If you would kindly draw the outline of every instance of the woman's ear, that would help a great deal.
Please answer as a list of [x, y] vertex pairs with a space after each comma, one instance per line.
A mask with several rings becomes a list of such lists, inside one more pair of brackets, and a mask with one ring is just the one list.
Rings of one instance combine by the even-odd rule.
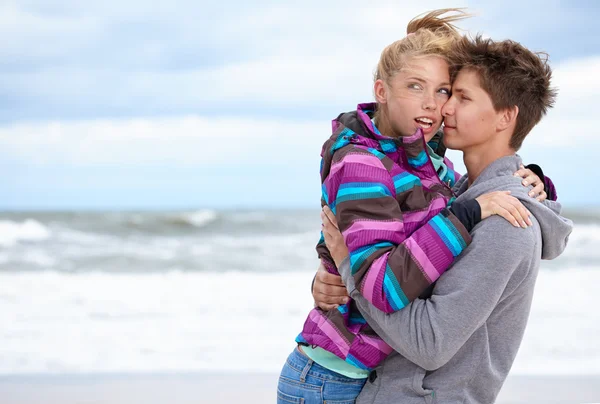
[[386, 97], [386, 93], [387, 91], [385, 83], [381, 79], [377, 79], [374, 84], [374, 93], [377, 103], [381, 104], [385, 104], [387, 100]]

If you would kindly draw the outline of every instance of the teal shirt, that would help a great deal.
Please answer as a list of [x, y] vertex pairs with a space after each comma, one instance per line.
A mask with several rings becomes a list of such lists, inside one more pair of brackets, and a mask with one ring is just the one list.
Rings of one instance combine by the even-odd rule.
[[353, 379], [363, 379], [368, 377], [370, 372], [367, 370], [359, 368], [345, 361], [334, 354], [319, 347], [302, 346], [302, 351], [311, 359], [316, 363], [327, 369]]
[[437, 155], [429, 145], [427, 145], [427, 147], [428, 153], [436, 171], [440, 179], [443, 179], [446, 175], [447, 171], [447, 167], [443, 161], [443, 157]]

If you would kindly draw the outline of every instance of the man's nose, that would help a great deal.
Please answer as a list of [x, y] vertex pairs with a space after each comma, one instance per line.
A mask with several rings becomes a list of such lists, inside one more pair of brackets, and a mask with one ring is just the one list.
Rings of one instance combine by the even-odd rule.
[[442, 116], [448, 116], [453, 115], [455, 110], [454, 111], [453, 99], [451, 98], [442, 106], [441, 110]]

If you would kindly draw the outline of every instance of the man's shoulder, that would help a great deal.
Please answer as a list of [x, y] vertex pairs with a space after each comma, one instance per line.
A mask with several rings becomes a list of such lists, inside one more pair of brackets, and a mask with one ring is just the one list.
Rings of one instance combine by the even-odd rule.
[[540, 231], [539, 226], [535, 221], [533, 225], [526, 228], [516, 227], [499, 215], [495, 215], [483, 220], [475, 226], [471, 232], [473, 240], [472, 246], [475, 248], [490, 248], [507, 249], [507, 251], [511, 251], [515, 254], [530, 254], [538, 239]]

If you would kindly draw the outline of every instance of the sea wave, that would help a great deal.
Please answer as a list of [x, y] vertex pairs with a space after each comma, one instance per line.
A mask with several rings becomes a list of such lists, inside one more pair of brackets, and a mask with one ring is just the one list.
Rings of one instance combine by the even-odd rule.
[[17, 222], [9, 220], [0, 220], [0, 246], [9, 247], [14, 245], [21, 241], [30, 242], [42, 241], [50, 238], [51, 232], [48, 227], [33, 219], [27, 219], [21, 222]]
[[[313, 304], [309, 289], [314, 270], [279, 273], [218, 272], [195, 273], [176, 271], [162, 273], [114, 274], [102, 272], [70, 274], [53, 271], [0, 274], [0, 323], [12, 325], [0, 329], [0, 374], [193, 371], [198, 370], [237, 370], [277, 372], [294, 346], [294, 340]], [[518, 374], [600, 374], [600, 345], [596, 337], [600, 334], [600, 312], [595, 309], [596, 285], [600, 283], [600, 270], [572, 267], [557, 271], [540, 271], [537, 283], [528, 328], [512, 372]], [[63, 344], [67, 335], [69, 343]]]

